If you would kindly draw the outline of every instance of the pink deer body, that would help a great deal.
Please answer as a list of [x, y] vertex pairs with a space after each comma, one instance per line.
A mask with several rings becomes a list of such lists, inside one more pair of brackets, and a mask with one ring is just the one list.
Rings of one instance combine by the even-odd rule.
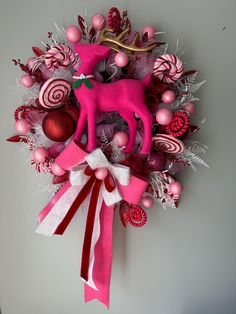
[[[145, 103], [144, 97], [145, 87], [149, 85], [151, 78], [149, 74], [142, 80], [128, 79], [124, 79], [111, 83], [102, 83], [98, 82], [93, 79], [89, 79], [93, 85], [91, 89], [83, 84], [78, 88], [74, 90], [76, 97], [80, 104], [80, 117], [77, 124], [77, 128], [74, 136], [75, 140], [80, 141], [82, 135], [87, 122], [88, 130], [88, 137], [87, 150], [90, 151], [94, 150], [96, 145], [96, 118], [97, 112], [118, 112], [123, 119], [127, 122], [129, 129], [129, 140], [125, 150], [127, 153], [132, 151], [135, 140], [137, 121], [136, 123], [135, 114], [139, 116], [143, 123], [144, 129], [144, 138], [141, 152], [148, 155], [150, 152], [152, 140], [152, 116]], [[82, 74], [86, 76], [93, 74], [94, 69], [98, 62], [108, 57], [110, 53], [110, 48], [96, 44], [76, 44], [75, 49], [79, 56], [81, 62], [79, 67], [76, 72], [75, 76], [79, 76]]]

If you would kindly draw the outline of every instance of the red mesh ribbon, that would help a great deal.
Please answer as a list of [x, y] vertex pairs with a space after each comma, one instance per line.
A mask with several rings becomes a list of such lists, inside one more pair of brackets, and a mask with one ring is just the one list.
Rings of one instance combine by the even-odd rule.
[[[88, 180], [79, 193], [70, 207], [66, 215], [63, 220], [57, 228], [54, 234], [62, 235], [71, 221], [78, 209], [88, 196], [91, 193], [90, 201], [88, 211], [86, 223], [84, 239], [82, 252], [81, 269], [81, 278], [88, 282], [88, 276], [90, 256], [91, 247], [93, 231], [97, 205], [100, 190], [103, 181], [100, 180], [95, 177], [95, 171], [88, 166], [84, 170], [85, 175], [90, 176], [89, 180]], [[109, 173], [104, 182], [106, 188], [108, 192], [112, 192], [116, 186], [115, 181]]]

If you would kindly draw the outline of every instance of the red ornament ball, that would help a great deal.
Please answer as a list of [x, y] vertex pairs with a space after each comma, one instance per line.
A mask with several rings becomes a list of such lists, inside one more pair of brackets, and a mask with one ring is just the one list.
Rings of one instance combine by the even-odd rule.
[[74, 132], [75, 128], [75, 124], [73, 119], [69, 113], [59, 110], [60, 111], [49, 112], [43, 120], [42, 124], [42, 128], [45, 135], [50, 139], [56, 142], [63, 142], [70, 138]]
[[147, 164], [150, 170], [151, 169], [153, 171], [163, 171], [165, 168], [165, 164], [166, 166], [167, 159], [164, 153], [160, 152], [152, 152], [149, 156], [148, 161], [147, 159]]

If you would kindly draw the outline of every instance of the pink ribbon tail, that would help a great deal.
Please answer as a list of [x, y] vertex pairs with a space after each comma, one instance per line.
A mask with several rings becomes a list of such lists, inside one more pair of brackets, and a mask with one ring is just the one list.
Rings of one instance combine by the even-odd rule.
[[113, 222], [114, 206], [108, 206], [103, 202], [100, 214], [100, 236], [95, 246], [95, 252], [94, 250], [95, 257], [95, 261], [93, 271], [93, 279], [96, 286], [98, 290], [92, 288], [86, 284], [84, 284], [84, 298], [86, 303], [94, 299], [96, 299], [105, 305], [106, 305], [109, 310], [110, 288], [110, 282], [112, 262], [112, 234]]
[[40, 224], [48, 214], [54, 206], [59, 200], [62, 196], [71, 186], [70, 182], [68, 181], [54, 196], [51, 200], [41, 211], [38, 216], [38, 224]]

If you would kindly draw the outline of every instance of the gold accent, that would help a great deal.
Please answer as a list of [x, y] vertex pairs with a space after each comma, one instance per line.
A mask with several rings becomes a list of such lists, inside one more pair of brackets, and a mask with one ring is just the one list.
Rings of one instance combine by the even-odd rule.
[[129, 33], [130, 33], [130, 28], [125, 29], [124, 31], [117, 36], [107, 36], [107, 33], [113, 33], [113, 29], [109, 28], [105, 28], [101, 33], [100, 37], [97, 43], [100, 44], [107, 43], [111, 49], [112, 49], [118, 52], [121, 51], [121, 47], [131, 53], [138, 52], [150, 52], [156, 48], [166, 43], [161, 42], [154, 42], [145, 47], [137, 47], [136, 45], [140, 37], [139, 33], [136, 34], [131, 44], [126, 44], [122, 41], [125, 35]]

